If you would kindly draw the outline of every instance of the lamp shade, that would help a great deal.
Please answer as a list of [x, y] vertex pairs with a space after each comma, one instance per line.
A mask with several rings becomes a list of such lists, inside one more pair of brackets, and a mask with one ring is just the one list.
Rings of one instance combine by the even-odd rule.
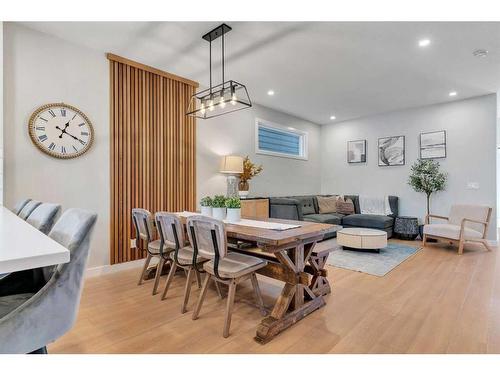
[[235, 174], [239, 174], [243, 173], [243, 159], [241, 156], [227, 155], [229, 156], [224, 156], [221, 160], [220, 169], [220, 173]]

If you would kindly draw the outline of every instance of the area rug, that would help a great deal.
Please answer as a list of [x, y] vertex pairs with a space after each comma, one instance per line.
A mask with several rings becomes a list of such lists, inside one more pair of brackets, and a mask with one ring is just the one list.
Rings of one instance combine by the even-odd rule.
[[422, 248], [420, 247], [415, 247], [394, 243], [389, 243], [387, 247], [380, 250], [380, 253], [375, 253], [358, 251], [344, 250], [340, 247], [339, 249], [332, 252], [327, 260], [327, 264], [342, 268], [356, 271], [378, 276], [384, 276]]

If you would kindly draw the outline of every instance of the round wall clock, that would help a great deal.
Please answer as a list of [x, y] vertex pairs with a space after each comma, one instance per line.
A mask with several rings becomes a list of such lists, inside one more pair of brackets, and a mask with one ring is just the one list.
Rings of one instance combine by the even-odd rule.
[[91, 147], [94, 136], [92, 124], [85, 114], [75, 107], [64, 103], [51, 103], [40, 107], [34, 111], [30, 118], [28, 126], [31, 139], [35, 145], [43, 152], [51, 156], [62, 159], [75, 158], [85, 153]]

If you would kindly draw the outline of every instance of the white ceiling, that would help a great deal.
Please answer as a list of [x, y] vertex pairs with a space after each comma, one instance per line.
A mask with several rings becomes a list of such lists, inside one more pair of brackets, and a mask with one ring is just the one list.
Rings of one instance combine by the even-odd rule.
[[[496, 92], [500, 89], [500, 23], [366, 22], [227, 22], [234, 29], [226, 36], [226, 79], [233, 79], [246, 85], [254, 102], [292, 114], [319, 124], [331, 123], [330, 115], [334, 114], [340, 121], [388, 111], [449, 101]], [[212, 22], [23, 22], [25, 26], [104, 52], [111, 52], [200, 82], [202, 86], [208, 86], [208, 43], [200, 37], [219, 23]], [[487, 49], [490, 53], [484, 58], [473, 57], [472, 52], [479, 48]], [[427, 48], [420, 48], [417, 41], [427, 37], [433, 42]], [[220, 61], [219, 48], [214, 41], [214, 64]], [[449, 91], [457, 91], [458, 95], [453, 98], [448, 97]], [[218, 65], [213, 81], [220, 80]], [[276, 92], [272, 98], [266, 94], [271, 88]]]

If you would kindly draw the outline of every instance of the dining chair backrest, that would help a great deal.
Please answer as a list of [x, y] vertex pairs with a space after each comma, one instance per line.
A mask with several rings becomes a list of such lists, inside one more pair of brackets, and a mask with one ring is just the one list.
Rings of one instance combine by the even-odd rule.
[[[491, 208], [487, 206], [481, 205], [474, 205], [460, 204], [451, 206], [449, 217], [449, 224], [460, 225], [464, 218], [486, 222], [490, 221], [491, 212]], [[483, 233], [485, 226], [481, 224], [465, 221], [465, 227], [475, 230], [481, 233]]]
[[26, 204], [32, 200], [31, 198], [27, 198], [17, 202], [12, 211], [17, 215], [19, 215], [19, 214]]
[[31, 214], [42, 202], [33, 200], [28, 201], [24, 207], [23, 207], [18, 215], [21, 219], [26, 220]]
[[182, 248], [185, 242], [183, 226], [178, 216], [172, 213], [164, 212], [158, 212], [155, 214], [155, 218], [158, 231], [163, 242], [166, 247], [175, 249], [175, 248]]
[[81, 209], [68, 209], [55, 224], [48, 236], [68, 249], [70, 253], [70, 262], [56, 266], [48, 282], [34, 295], [21, 305], [0, 319], [0, 353], [28, 353], [43, 347], [52, 342], [64, 334], [74, 325], [79, 306], [83, 283], [83, 278], [88, 257], [92, 232], [97, 218], [95, 213]]
[[26, 220], [30, 224], [45, 234], [48, 234], [52, 228], [57, 217], [61, 210], [61, 205], [50, 203], [43, 203], [36, 207]]
[[209, 217], [198, 215], [187, 217], [187, 230], [190, 243], [192, 247], [197, 249], [198, 253], [201, 257], [212, 259], [216, 256], [216, 251], [220, 258], [224, 258], [227, 254], [227, 238], [224, 223], [221, 221]]
[[153, 218], [151, 213], [147, 210], [140, 208], [133, 208], [132, 211], [132, 217], [133, 221], [136, 231], [136, 236], [148, 242], [152, 241], [153, 231]]

